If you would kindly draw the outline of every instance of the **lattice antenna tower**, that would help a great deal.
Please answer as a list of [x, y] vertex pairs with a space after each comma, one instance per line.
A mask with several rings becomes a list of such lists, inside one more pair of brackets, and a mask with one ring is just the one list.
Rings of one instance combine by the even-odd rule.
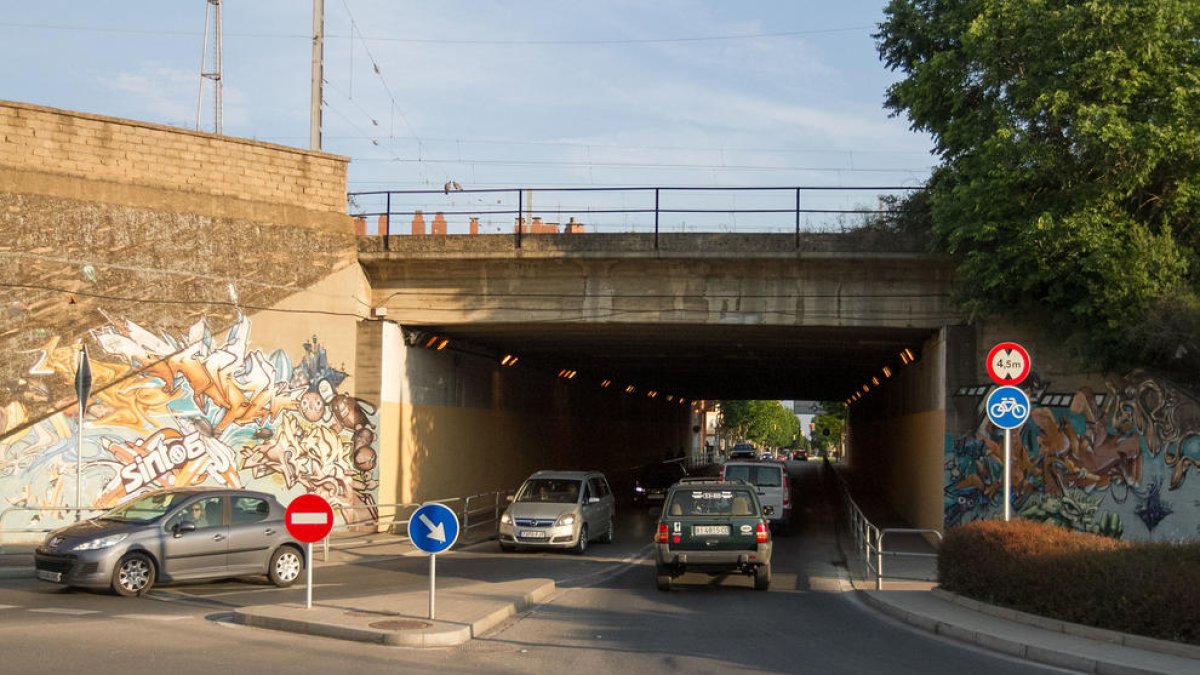
[[[221, 0], [206, 0], [204, 36], [200, 69], [200, 78], [196, 112], [196, 130], [200, 130], [205, 84], [206, 80], [211, 81], [213, 92], [213, 133], [223, 134], [222, 127], [223, 100], [222, 95], [222, 39]], [[213, 55], [211, 69], [208, 66], [208, 58], [210, 22], [212, 26]]]

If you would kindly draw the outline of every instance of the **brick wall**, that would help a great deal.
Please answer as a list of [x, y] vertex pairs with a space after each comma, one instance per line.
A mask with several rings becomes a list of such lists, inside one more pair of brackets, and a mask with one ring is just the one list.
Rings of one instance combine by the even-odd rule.
[[0, 168], [82, 178], [89, 180], [229, 198], [245, 201], [290, 205], [313, 211], [345, 212], [347, 158], [328, 154], [165, 126], [5, 101], [0, 101]]

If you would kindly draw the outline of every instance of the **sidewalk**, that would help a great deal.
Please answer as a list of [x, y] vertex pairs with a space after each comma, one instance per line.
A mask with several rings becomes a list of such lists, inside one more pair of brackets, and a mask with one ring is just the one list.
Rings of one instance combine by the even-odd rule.
[[[875, 577], [854, 549], [852, 538], [842, 526], [839, 530], [839, 543], [846, 558], [851, 583], [857, 595], [869, 606], [896, 619], [935, 634], [1038, 663], [1104, 675], [1197, 675], [1200, 671], [1200, 646], [1164, 641], [1089, 627], [993, 606], [941, 590], [936, 583], [936, 560], [932, 558], [885, 558], [882, 590], [877, 590]], [[875, 523], [882, 527], [904, 527], [904, 523], [884, 505], [859, 503], [859, 507]], [[898, 550], [934, 552], [933, 547], [915, 536], [896, 542]]]

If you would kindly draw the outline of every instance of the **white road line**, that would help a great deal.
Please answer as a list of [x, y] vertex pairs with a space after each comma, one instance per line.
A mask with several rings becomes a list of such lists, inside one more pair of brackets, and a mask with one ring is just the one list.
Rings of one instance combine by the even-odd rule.
[[124, 614], [122, 615], [115, 615], [114, 618], [121, 619], [145, 620], [156, 621], [175, 621], [193, 618], [187, 615], [167, 615], [145, 614]]
[[19, 608], [19, 606], [9, 605], [0, 605], [0, 610], [7, 609]]
[[97, 610], [70, 609], [66, 608], [37, 608], [28, 610], [30, 612], [54, 614], [71, 615], [82, 616], [80, 615], [96, 614], [101, 613]]

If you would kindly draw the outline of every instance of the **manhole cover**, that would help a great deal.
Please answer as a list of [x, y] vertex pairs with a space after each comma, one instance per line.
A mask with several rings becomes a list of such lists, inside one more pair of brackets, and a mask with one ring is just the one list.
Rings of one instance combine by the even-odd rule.
[[424, 629], [433, 625], [429, 622], [409, 619], [402, 619], [398, 620], [390, 620], [380, 621], [369, 624], [370, 628], [395, 631]]

